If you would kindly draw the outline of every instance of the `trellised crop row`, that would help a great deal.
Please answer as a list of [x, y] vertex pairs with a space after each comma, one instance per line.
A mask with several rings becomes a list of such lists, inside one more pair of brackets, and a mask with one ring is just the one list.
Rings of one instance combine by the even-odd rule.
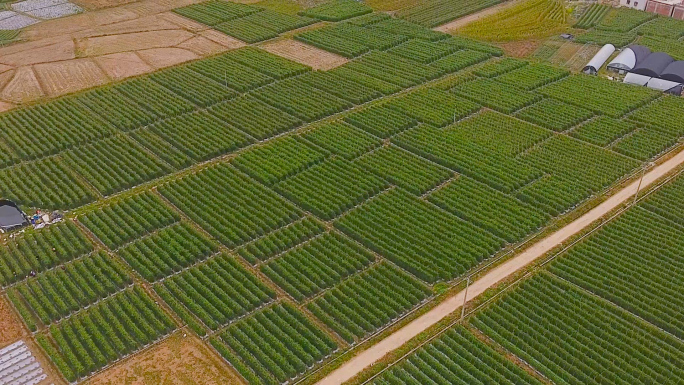
[[87, 254], [93, 250], [93, 246], [79, 229], [71, 221], [53, 225], [39, 232], [29, 233], [10, 241], [6, 246], [0, 247], [0, 286], [5, 286], [25, 278], [31, 271], [40, 272]]
[[404, 272], [388, 263], [384, 262], [365, 271], [343, 282], [308, 304], [307, 308], [348, 342], [353, 342], [392, 322], [428, 297], [431, 293], [429, 289], [417, 280]]
[[337, 349], [336, 343], [316, 326], [305, 316], [290, 304], [282, 303], [257, 312], [246, 318], [235, 323], [211, 342], [222, 354], [252, 384], [278, 385], [296, 377], [315, 365]]
[[[121, 264], [103, 252], [98, 252], [93, 255], [65, 265], [59, 269], [54, 269], [20, 284], [12, 289], [16, 291], [12, 302], [19, 304], [21, 296], [43, 324], [47, 325], [92, 304], [132, 283], [132, 279], [125, 271]], [[34, 321], [24, 319], [29, 323]]]
[[283, 228], [277, 230], [265, 236], [238, 249], [237, 252], [250, 263], [255, 264], [259, 261], [264, 261], [299, 244], [304, 242], [322, 233], [325, 229], [321, 222], [308, 216]]
[[161, 293], [167, 291], [186, 308], [195, 315], [208, 327], [213, 330], [249, 313], [256, 308], [275, 299], [275, 292], [250, 273], [233, 258], [222, 254], [205, 263], [194, 267], [170, 278], [155, 286], [156, 290]]
[[344, 236], [336, 232], [329, 232], [306, 243], [290, 250], [273, 260], [261, 266], [261, 271], [294, 298], [299, 301], [317, 294], [334, 285], [346, 277], [362, 269], [376, 259], [372, 254]]
[[116, 249], [122, 245], [153, 231], [169, 225], [178, 221], [180, 217], [177, 213], [163, 203], [161, 199], [151, 193], [144, 193], [122, 199], [98, 210], [89, 212], [77, 218], [83, 224], [111, 249]]
[[365, 172], [357, 166], [339, 159], [334, 159], [317, 164], [298, 174], [274, 185], [274, 189], [306, 210], [310, 210], [316, 215], [324, 219], [331, 219], [341, 214], [345, 211], [375, 195], [387, 187], [387, 183], [381, 179], [371, 174]]
[[147, 280], [151, 282], [165, 277], [179, 271], [183, 268], [208, 257], [219, 249], [217, 245], [207, 239], [203, 235], [186, 223], [178, 223], [158, 231], [149, 236], [133, 242], [120, 249], [118, 253], [139, 273]]
[[73, 382], [103, 367], [136, 351], [173, 330], [175, 326], [171, 319], [162, 312], [142, 289], [135, 287], [98, 304], [60, 323], [50, 326], [49, 334], [37, 336], [38, 341], [68, 381]]
[[218, 165], [159, 187], [160, 192], [197, 223], [227, 246], [233, 248], [290, 223], [301, 217], [301, 212], [285, 199], [228, 165]]

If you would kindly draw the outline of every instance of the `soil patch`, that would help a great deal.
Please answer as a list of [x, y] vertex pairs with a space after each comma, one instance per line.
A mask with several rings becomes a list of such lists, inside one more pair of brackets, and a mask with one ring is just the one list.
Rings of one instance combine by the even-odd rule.
[[153, 49], [138, 51], [138, 55], [147, 63], [156, 69], [159, 69], [175, 65], [200, 58], [199, 56], [191, 51], [180, 48], [156, 48]]
[[156, 31], [133, 33], [118, 35], [85, 38], [79, 42], [79, 49], [87, 56], [104, 55], [114, 53], [165, 47], [178, 45], [194, 36], [192, 33], [184, 30], [163, 30], [161, 31]]
[[139, 0], [71, 0], [76, 4], [88, 10], [95, 10], [99, 9], [104, 8], [114, 7], [131, 3], [138, 1]]
[[43, 89], [48, 96], [53, 97], [81, 90], [87, 88], [107, 83], [109, 80], [100, 67], [91, 59], [84, 58], [50, 63], [39, 64], [34, 66], [34, 70]]
[[12, 308], [7, 298], [4, 295], [0, 297], [0, 348], [4, 347], [13, 343], [20, 339], [24, 335], [25, 331], [21, 321]]
[[95, 58], [96, 61], [109, 77], [114, 80], [118, 80], [143, 74], [148, 72], [152, 72], [153, 68], [142, 60], [135, 52], [125, 52], [106, 55]]
[[220, 385], [243, 384], [237, 375], [211, 349], [195, 337], [190, 335], [183, 337], [183, 331], [175, 334], [160, 344], [145, 352], [138, 354], [85, 382], [88, 385], [141, 385], [145, 384], [154, 385]]
[[518, 58], [525, 58], [529, 56], [535, 52], [542, 43], [542, 41], [538, 40], [530, 40], [526, 41], [522, 41], [510, 42], [502, 43], [498, 44], [504, 51], [506, 55]]
[[9, 65], [16, 66], [27, 65], [73, 59], [75, 58], [75, 46], [73, 41], [69, 40], [65, 40], [60, 42], [40, 47], [32, 48], [16, 53], [4, 55], [0, 57], [0, 62]]
[[31, 67], [27, 66], [28, 67], [21, 67], [17, 69], [14, 76], [5, 87], [0, 95], [4, 100], [16, 103], [26, 103], [40, 98], [44, 96], [44, 93]]
[[348, 59], [321, 49], [308, 45], [298, 41], [288, 39], [278, 40], [279, 41], [270, 42], [260, 46], [260, 48], [272, 53], [292, 60], [309, 66], [318, 70], [329, 70], [344, 64], [348, 62]]

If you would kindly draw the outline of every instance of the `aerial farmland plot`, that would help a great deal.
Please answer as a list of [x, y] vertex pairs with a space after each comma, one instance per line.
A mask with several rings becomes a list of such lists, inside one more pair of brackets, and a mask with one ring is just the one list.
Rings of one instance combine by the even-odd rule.
[[[467, 1], [418, 0], [366, 1], [95, 0], [10, 3], [11, 12], [44, 20], [0, 36], [0, 130], [0, 384], [459, 384], [679, 384], [684, 377], [684, 253], [683, 98], [660, 90], [623, 83], [620, 75], [585, 75], [583, 53], [598, 52], [597, 36], [623, 46], [638, 41], [677, 56], [683, 46], [681, 24], [643, 12], [600, 4], [573, 9], [563, 0]], [[0, 26], [21, 22], [2, 10]], [[560, 41], [560, 32], [580, 34], [575, 42]]]

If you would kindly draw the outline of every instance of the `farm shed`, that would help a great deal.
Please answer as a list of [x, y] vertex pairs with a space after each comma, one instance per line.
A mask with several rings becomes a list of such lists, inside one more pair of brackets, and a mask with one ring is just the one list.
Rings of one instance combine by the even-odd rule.
[[609, 70], [620, 71], [630, 71], [635, 67], [637, 63], [642, 61], [651, 54], [650, 49], [644, 46], [638, 45], [632, 45], [623, 50], [609, 63], [607, 67]]
[[640, 75], [632, 73], [628, 73], [625, 77], [624, 79], [624, 83], [642, 86], [644, 86], [653, 78], [646, 76]]
[[659, 77], [661, 74], [674, 60], [671, 56], [663, 52], [658, 52], [648, 55], [642, 62], [637, 62], [636, 66], [632, 69], [631, 73], [652, 77]]
[[684, 83], [684, 61], [676, 61], [669, 64], [661, 74], [659, 78], [666, 80], [679, 83]]
[[13, 202], [6, 200], [0, 200], [0, 232], [5, 232], [13, 230], [24, 226], [28, 224], [28, 223], [23, 213]]
[[603, 65], [615, 51], [615, 47], [611, 44], [606, 44], [600, 49], [583, 69], [582, 72], [592, 75], [596, 75], [600, 69]]

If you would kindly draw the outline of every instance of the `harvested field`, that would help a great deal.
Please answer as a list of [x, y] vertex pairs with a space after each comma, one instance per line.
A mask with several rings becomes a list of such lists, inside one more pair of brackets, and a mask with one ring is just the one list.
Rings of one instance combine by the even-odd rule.
[[104, 55], [114, 53], [157, 48], [161, 48], [178, 45], [191, 38], [193, 34], [187, 31], [179, 30], [163, 30], [161, 31], [154, 31], [133, 33], [87, 38], [79, 42], [79, 48], [85, 55], [89, 56]]
[[131, 3], [138, 1], [139, 0], [74, 0], [73, 2], [84, 8], [88, 10], [95, 10], [99, 9], [104, 8], [114, 7]]
[[335, 68], [348, 62], [346, 58], [303, 43], [295, 40], [286, 39], [267, 43], [259, 47], [267, 51], [312, 67], [319, 70], [327, 70]]
[[542, 41], [538, 40], [530, 40], [528, 41], [522, 41], [502, 43], [498, 44], [504, 51], [506, 55], [518, 58], [524, 58], [529, 56], [537, 50], [542, 43]]
[[94, 86], [103, 84], [108, 82], [108, 78], [99, 66], [91, 59], [84, 58], [51, 63], [38, 64], [34, 66], [34, 70], [43, 89], [49, 97], [54, 97], [73, 92]]
[[155, 69], [159, 69], [179, 64], [188, 61], [197, 59], [200, 57], [191, 51], [179, 48], [155, 48], [153, 49], [143, 50], [138, 52], [138, 55], [147, 63]]
[[0, 56], [0, 62], [7, 65], [18, 66], [59, 61], [73, 59], [76, 57], [75, 52], [75, 46], [73, 41], [69, 40], [64, 40], [59, 42], [41, 47], [37, 47], [14, 53]]
[[25, 103], [35, 100], [44, 96], [44, 93], [31, 67], [19, 67], [16, 71], [14, 76], [10, 82], [5, 86], [0, 95], [5, 100], [16, 103]]
[[153, 71], [153, 68], [142, 60], [135, 52], [126, 52], [100, 56], [95, 59], [99, 65], [111, 79], [118, 80], [147, 73]]
[[183, 332], [178, 332], [160, 344], [149, 350], [121, 363], [84, 383], [88, 385], [108, 385], [121, 384], [140, 385], [144, 384], [157, 385], [219, 385], [242, 384], [241, 380], [229, 368], [213, 351], [193, 336], [183, 337]]

